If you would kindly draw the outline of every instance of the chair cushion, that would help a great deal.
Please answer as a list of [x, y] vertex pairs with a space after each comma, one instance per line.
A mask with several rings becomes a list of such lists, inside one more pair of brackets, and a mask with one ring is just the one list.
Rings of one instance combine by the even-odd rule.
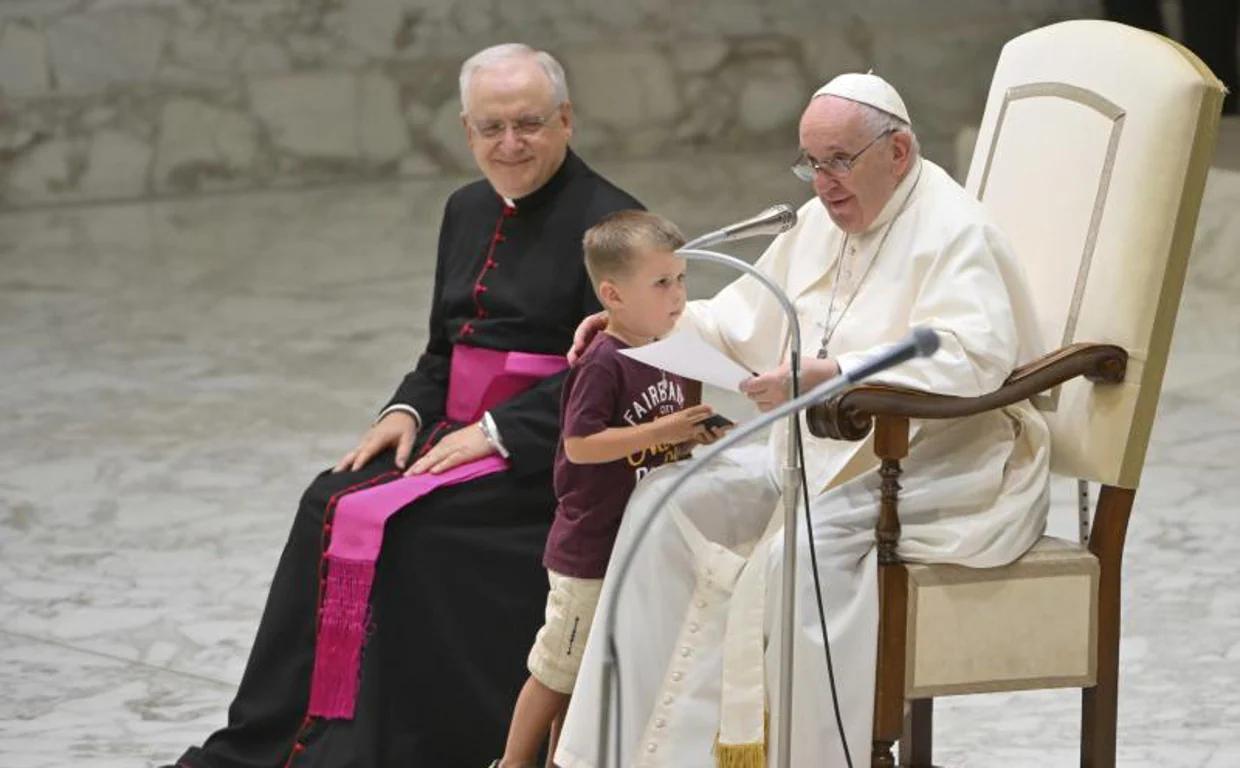
[[906, 668], [906, 698], [912, 698], [1029, 689], [1093, 686], [1096, 679], [1096, 622], [1099, 565], [1095, 557], [1078, 544], [1044, 536], [1023, 558], [1007, 566], [990, 569], [973, 569], [952, 565], [909, 564], [908, 638]]

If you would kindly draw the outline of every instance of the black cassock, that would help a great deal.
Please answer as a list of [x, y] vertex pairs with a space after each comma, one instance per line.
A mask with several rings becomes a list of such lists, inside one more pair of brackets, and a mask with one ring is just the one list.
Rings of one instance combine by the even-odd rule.
[[[305, 767], [482, 768], [502, 752], [512, 708], [526, 674], [525, 659], [541, 621], [548, 582], [540, 561], [555, 505], [551, 471], [559, 430], [560, 373], [491, 411], [510, 459], [510, 470], [436, 491], [401, 510], [387, 524], [371, 597], [372, 625], [365, 647], [355, 717], [350, 721], [307, 718], [322, 556], [330, 534], [323, 518], [332, 498], [395, 470], [393, 453], [384, 453], [359, 472], [321, 474], [305, 492], [275, 574], [256, 639], [226, 727], [183, 756], [180, 763], [195, 768]], [[642, 207], [635, 199], [595, 173], [571, 152], [546, 185], [508, 208], [485, 180], [460, 188], [447, 202], [441, 227], [427, 349], [391, 401], [414, 406], [424, 420], [414, 455], [462, 425], [443, 422], [452, 345], [563, 355], [581, 318], [599, 308], [584, 269], [581, 243], [584, 232], [608, 212]]]

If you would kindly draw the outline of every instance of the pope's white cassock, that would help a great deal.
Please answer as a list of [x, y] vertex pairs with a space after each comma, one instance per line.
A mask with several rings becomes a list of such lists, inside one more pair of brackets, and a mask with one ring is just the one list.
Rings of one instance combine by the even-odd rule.
[[[688, 767], [714, 765], [713, 743], [761, 742], [762, 708], [777, 703], [782, 537], [773, 534], [783, 513], [778, 510], [786, 431], [773, 428], [769, 442], [728, 451], [690, 481], [654, 524], [620, 593], [616, 631], [619, 662], [619, 722], [607, 765]], [[935, 164], [920, 159], [912, 167], [868, 231], [850, 237], [835, 226], [817, 199], [802, 206], [796, 227], [776, 239], [757, 264], [790, 294], [798, 311], [806, 359], [817, 353], [834, 292], [835, 316], [852, 299], [829, 343], [829, 353], [846, 371], [921, 325], [940, 333], [941, 351], [889, 370], [878, 381], [967, 398], [998, 389], [1016, 366], [1042, 353], [1021, 267], [981, 205]], [[1007, 564], [1025, 552], [1043, 531], [1048, 504], [1049, 436], [1044, 421], [1029, 403], [953, 422], [914, 422], [902, 483], [900, 552], [906, 559], [989, 567]], [[806, 458], [816, 553], [822, 579], [841, 714], [854, 765], [869, 764], [877, 629], [877, 558], [873, 535], [880, 501], [873, 444], [814, 439], [806, 433]], [[801, 525], [797, 583], [792, 766], [844, 766], [835, 722], [805, 532]], [[777, 301], [755, 280], [743, 276], [710, 300], [691, 302], [680, 329], [693, 329], [751, 371], [768, 371], [780, 365], [787, 328]], [[556, 758], [563, 768], [596, 767], [600, 685], [605, 637], [598, 631], [590, 637]], [[674, 476], [688, 467], [685, 462], [655, 471], [639, 485], [627, 509], [613, 558], [629, 552], [635, 530]], [[615, 586], [609, 581], [595, 626], [600, 627]], [[771, 710], [770, 734], [779, 733], [778, 713]], [[772, 765], [782, 745], [775, 743], [768, 754]]]

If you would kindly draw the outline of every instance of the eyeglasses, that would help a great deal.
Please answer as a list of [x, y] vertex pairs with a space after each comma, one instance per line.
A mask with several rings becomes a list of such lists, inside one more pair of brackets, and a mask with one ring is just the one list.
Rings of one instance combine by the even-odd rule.
[[824, 160], [817, 160], [803, 152], [796, 163], [792, 165], [791, 170], [798, 178], [807, 183], [812, 183], [819, 171], [835, 178], [844, 178], [850, 174], [858, 160], [867, 150], [881, 139], [897, 131], [897, 128], [888, 128], [877, 135], [859, 151], [854, 154], [837, 153]]
[[480, 121], [470, 120], [470, 124], [479, 135], [486, 139], [496, 139], [502, 137], [510, 126], [515, 135], [519, 137], [531, 137], [541, 132], [552, 119], [556, 115], [561, 111], [562, 104], [558, 104], [551, 111], [544, 115], [529, 115], [521, 116], [511, 122], [499, 119]]

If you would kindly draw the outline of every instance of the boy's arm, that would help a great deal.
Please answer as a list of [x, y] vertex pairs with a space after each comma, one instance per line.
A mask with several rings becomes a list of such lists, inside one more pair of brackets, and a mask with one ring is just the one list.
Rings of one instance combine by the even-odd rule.
[[630, 427], [615, 427], [606, 429], [593, 435], [581, 437], [566, 437], [564, 441], [565, 453], [570, 462], [577, 464], [598, 464], [616, 461], [657, 444], [662, 441], [658, 438], [659, 426], [656, 421]]
[[564, 438], [565, 453], [570, 462], [577, 464], [596, 464], [616, 461], [630, 455], [658, 445], [681, 443], [693, 439], [701, 428], [697, 423], [712, 415], [710, 406], [698, 405], [657, 419], [651, 422], [629, 427], [610, 427], [590, 435]]

